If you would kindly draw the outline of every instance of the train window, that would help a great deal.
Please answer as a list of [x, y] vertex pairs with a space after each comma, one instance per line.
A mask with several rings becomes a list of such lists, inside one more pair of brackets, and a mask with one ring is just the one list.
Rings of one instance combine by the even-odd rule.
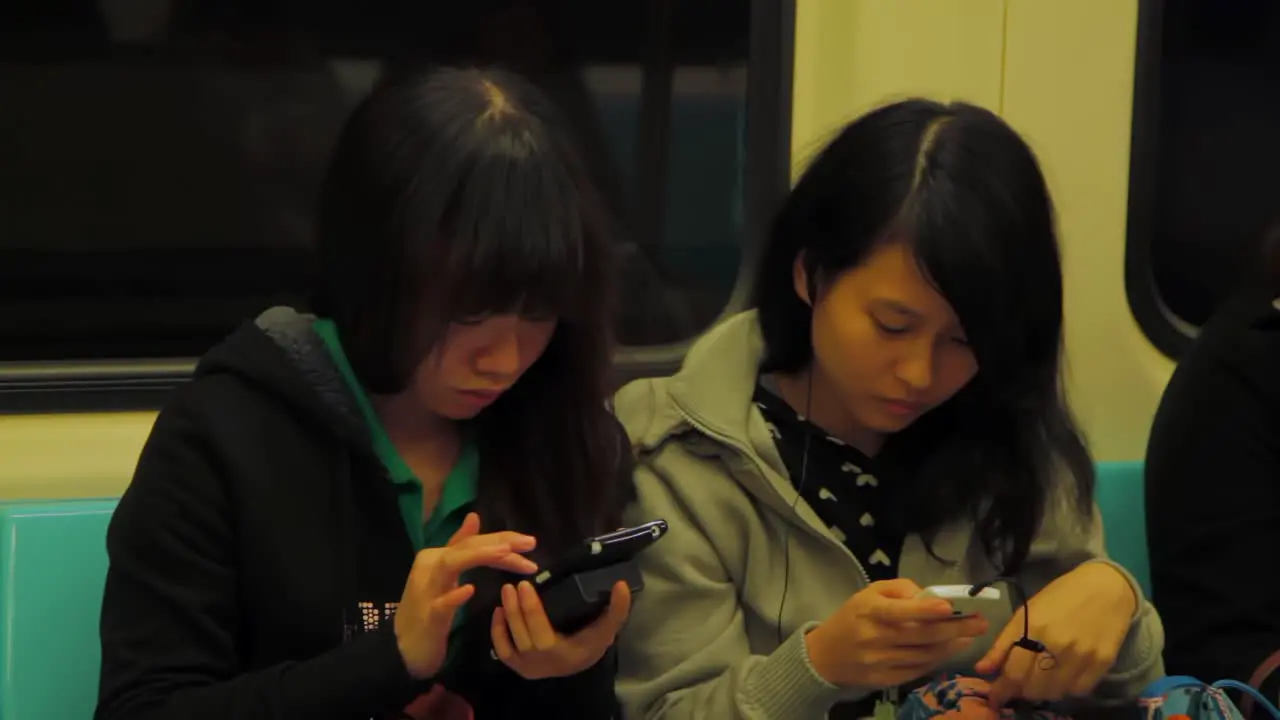
[[1280, 181], [1273, 170], [1280, 162], [1280, 79], [1280, 4], [1267, 1], [1225, 2], [1219, 0], [1141, 0], [1134, 105], [1126, 275], [1126, 284], [1132, 311], [1155, 346], [1174, 358], [1219, 304], [1251, 278], [1256, 269], [1266, 226], [1280, 216]]
[[274, 303], [303, 305], [313, 202], [328, 153], [346, 115], [384, 68], [401, 62], [495, 63], [520, 71], [542, 87], [569, 115], [621, 228], [622, 304], [616, 327], [623, 346], [667, 347], [690, 339], [740, 297], [739, 275], [767, 211], [787, 189], [793, 4], [770, 0], [629, 0], [578, 4], [563, 0], [477, 0], [459, 3], [324, 0], [22, 0], [0, 7], [0, 148], [0, 365], [0, 389], [57, 387], [60, 376], [88, 386], [164, 386], [237, 324]]

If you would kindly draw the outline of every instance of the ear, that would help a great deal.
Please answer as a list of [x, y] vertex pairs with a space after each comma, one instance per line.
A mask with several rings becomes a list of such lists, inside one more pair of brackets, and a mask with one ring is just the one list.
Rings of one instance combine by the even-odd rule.
[[797, 295], [806, 305], [813, 306], [813, 302], [810, 294], [808, 273], [805, 267], [805, 256], [802, 250], [797, 256], [793, 264], [793, 283], [794, 289]]

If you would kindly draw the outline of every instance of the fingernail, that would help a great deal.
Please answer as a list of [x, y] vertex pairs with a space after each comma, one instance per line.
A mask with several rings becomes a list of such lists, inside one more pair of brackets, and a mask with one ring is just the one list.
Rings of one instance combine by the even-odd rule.
[[528, 581], [521, 581], [519, 584], [521, 590], [527, 590], [531, 592], [533, 591], [533, 585]]

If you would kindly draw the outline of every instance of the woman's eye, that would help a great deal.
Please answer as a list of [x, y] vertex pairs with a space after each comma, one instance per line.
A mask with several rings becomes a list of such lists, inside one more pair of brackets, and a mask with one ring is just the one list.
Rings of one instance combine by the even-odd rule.
[[895, 335], [903, 334], [909, 330], [909, 327], [905, 326], [897, 326], [885, 323], [877, 319], [873, 322], [875, 322], [879, 329], [886, 334]]
[[459, 325], [472, 326], [482, 324], [488, 317], [484, 315], [477, 315], [475, 316], [468, 316], [454, 321], [455, 324]]

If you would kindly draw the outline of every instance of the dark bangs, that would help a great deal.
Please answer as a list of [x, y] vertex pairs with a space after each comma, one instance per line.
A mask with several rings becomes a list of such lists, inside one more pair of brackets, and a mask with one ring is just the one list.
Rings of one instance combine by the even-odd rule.
[[493, 69], [434, 69], [389, 74], [353, 113], [338, 141], [322, 192], [318, 219], [316, 313], [334, 320], [354, 370], [369, 393], [401, 393], [453, 322], [488, 315], [514, 313], [562, 320], [543, 353], [510, 390], [473, 420], [481, 457], [477, 506], [487, 529], [514, 528], [539, 537], [539, 552], [552, 555], [585, 537], [618, 527], [631, 482], [626, 437], [606, 410], [611, 353], [611, 223], [560, 114], [538, 89], [519, 76]]
[[558, 113], [536, 89], [517, 77], [498, 71], [444, 69], [424, 74], [392, 75], [352, 113], [339, 139], [321, 193], [317, 229], [317, 289], [312, 304], [318, 314], [334, 319], [355, 371], [370, 391], [387, 395], [401, 390], [453, 321], [509, 312], [558, 319], [598, 327], [597, 308], [605, 308], [606, 232], [595, 191], [569, 138], [561, 131]]
[[438, 282], [438, 306], [445, 322], [489, 315], [509, 314], [579, 322], [599, 298], [597, 287], [604, 270], [587, 236], [600, 233], [579, 201], [581, 194], [569, 169], [542, 152], [527, 135], [509, 138], [496, 149], [478, 157], [464, 173], [442, 223], [449, 251], [441, 266], [428, 256], [419, 277]]

